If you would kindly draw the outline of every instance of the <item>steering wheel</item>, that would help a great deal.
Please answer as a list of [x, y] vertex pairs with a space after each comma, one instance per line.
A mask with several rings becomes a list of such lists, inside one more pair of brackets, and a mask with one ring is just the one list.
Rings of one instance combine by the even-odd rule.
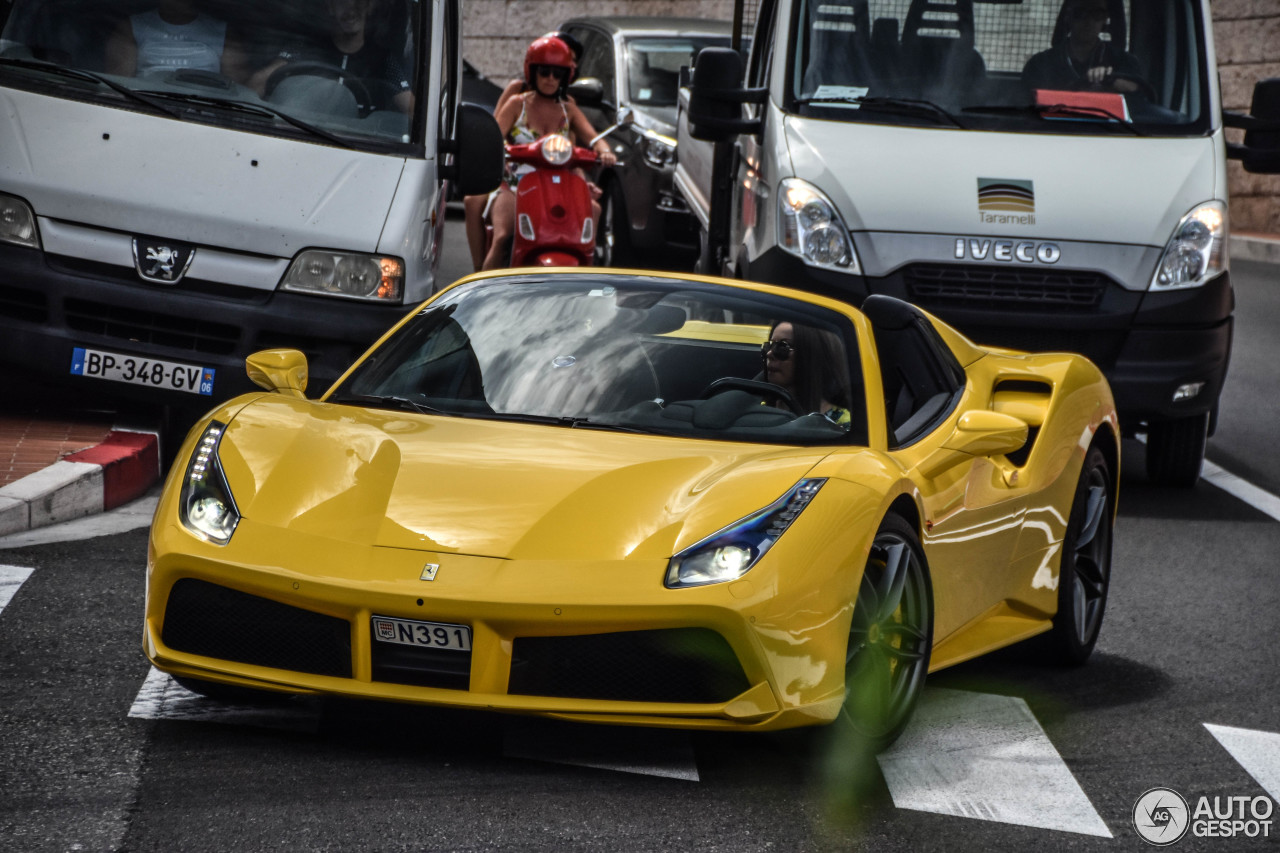
[[[1134, 74], [1121, 72], [1110, 75], [1105, 82], [1109, 83], [1115, 80], [1123, 80], [1133, 83], [1138, 87], [1136, 91], [1129, 93], [1121, 92], [1121, 94], [1133, 94], [1140, 95], [1153, 104], [1158, 103], [1158, 97], [1154, 86], [1143, 78]], [[1113, 87], [1107, 86], [1104, 91], [1117, 91]]]
[[315, 61], [298, 61], [288, 63], [280, 67], [269, 76], [264, 86], [264, 97], [269, 97], [283, 80], [296, 76], [313, 76], [336, 81], [347, 87], [355, 97], [358, 105], [363, 109], [367, 109], [372, 103], [372, 98], [369, 90], [361, 77], [355, 75], [349, 70], [327, 63]]
[[711, 382], [701, 393], [699, 399], [707, 399], [730, 390], [741, 390], [762, 395], [782, 402], [792, 412], [798, 416], [805, 414], [791, 392], [785, 388], [773, 383], [757, 380], [752, 380], [735, 377], [724, 377]]

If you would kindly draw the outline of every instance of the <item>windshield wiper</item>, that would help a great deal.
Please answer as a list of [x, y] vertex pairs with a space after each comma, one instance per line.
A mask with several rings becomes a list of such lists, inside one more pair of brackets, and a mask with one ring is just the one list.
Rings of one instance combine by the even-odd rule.
[[421, 403], [402, 396], [390, 395], [346, 394], [329, 398], [328, 402], [394, 408], [413, 411], [421, 414], [444, 415], [452, 416], [456, 414]]
[[61, 77], [91, 82], [108, 88], [130, 100], [143, 104], [157, 111], [175, 118], [179, 117], [178, 113], [169, 107], [144, 94], [138, 92], [94, 72], [60, 65], [44, 61], [10, 57], [0, 59], [0, 65], [39, 71]]
[[1065, 104], [1025, 104], [1021, 105], [983, 105], [962, 107], [962, 112], [976, 113], [1024, 115], [1033, 115], [1052, 120], [1050, 113], [1066, 113], [1085, 118], [1105, 119], [1103, 124], [1107, 126], [1118, 124], [1137, 136], [1147, 136], [1132, 121], [1101, 107]]
[[225, 109], [257, 116], [278, 118], [312, 135], [349, 149], [356, 149], [354, 145], [338, 136], [267, 105], [232, 99], [227, 99], [203, 95], [157, 90], [147, 90], [141, 93], [152, 98], [172, 100], [187, 104]]
[[800, 105], [845, 104], [856, 105], [862, 108], [887, 113], [933, 117], [941, 122], [947, 122], [961, 129], [966, 129], [957, 118], [941, 106], [928, 100], [878, 96], [846, 96], [828, 97], [811, 96], [797, 101]]

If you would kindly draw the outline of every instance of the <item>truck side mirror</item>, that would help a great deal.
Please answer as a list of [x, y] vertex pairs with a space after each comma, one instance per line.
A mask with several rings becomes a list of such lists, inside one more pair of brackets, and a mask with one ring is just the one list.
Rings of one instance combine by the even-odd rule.
[[1250, 114], [1224, 113], [1224, 123], [1229, 126], [1246, 130], [1242, 145], [1228, 144], [1228, 157], [1241, 160], [1246, 172], [1261, 174], [1280, 174], [1280, 78], [1272, 78], [1255, 82]]
[[[456, 180], [462, 195], [484, 195], [497, 188], [501, 181], [504, 163], [504, 146], [502, 134], [493, 115], [479, 105], [464, 103], [459, 107], [455, 140], [443, 141], [440, 153], [453, 153], [454, 165], [441, 170], [443, 174]], [[459, 140], [465, 140], [465, 146], [459, 144]]]
[[766, 89], [742, 89], [743, 67], [741, 54], [731, 48], [708, 47], [703, 49], [696, 58], [690, 89], [688, 117], [690, 133], [695, 139], [722, 143], [741, 133], [760, 133], [763, 122], [758, 118], [747, 119], [742, 116], [742, 105], [746, 103], [763, 103], [768, 94]]
[[575, 80], [567, 89], [569, 95], [573, 97], [579, 106], [598, 107], [604, 103], [604, 89], [602, 81], [594, 77], [586, 77]]

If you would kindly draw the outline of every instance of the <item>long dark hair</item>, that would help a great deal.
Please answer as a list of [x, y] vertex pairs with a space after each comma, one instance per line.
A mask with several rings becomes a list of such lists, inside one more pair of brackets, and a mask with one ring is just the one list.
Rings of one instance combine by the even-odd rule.
[[[851, 394], [845, 349], [840, 337], [832, 332], [792, 321], [784, 321], [791, 322], [794, 348], [792, 358], [796, 360], [791, 391], [804, 412], [819, 412], [824, 401], [838, 408], [850, 409]], [[776, 329], [776, 323], [770, 334], [771, 340]]]

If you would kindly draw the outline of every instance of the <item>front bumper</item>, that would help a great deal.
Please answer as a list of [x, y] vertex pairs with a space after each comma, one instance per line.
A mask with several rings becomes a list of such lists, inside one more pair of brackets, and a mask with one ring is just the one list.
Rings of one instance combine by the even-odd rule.
[[[698, 729], [765, 730], [832, 722], [843, 703], [843, 672], [822, 662], [842, 659], [848, 628], [847, 612], [838, 604], [803, 630], [779, 623], [795, 605], [764, 594], [769, 578], [748, 576], [743, 582], [672, 591], [661, 586], [666, 561], [630, 560], [601, 563], [505, 560], [367, 546], [288, 534], [243, 520], [225, 549], [199, 542], [176, 525], [158, 522], [153, 528], [148, 574], [144, 650], [155, 666], [176, 675], [290, 693], [310, 693], [560, 717], [582, 721]], [[392, 646], [374, 639], [373, 616], [467, 625], [472, 633], [470, 653]], [[425, 561], [440, 566], [433, 582], [420, 580]], [[163, 519], [169, 507], [163, 500], [156, 518]]]
[[[1110, 382], [1124, 428], [1134, 432], [1140, 423], [1189, 417], [1213, 411], [1225, 381], [1232, 343], [1234, 297], [1228, 272], [1197, 288], [1156, 293], [1127, 290], [1104, 276], [1074, 270], [1055, 271], [1050, 275], [1016, 277], [1017, 269], [971, 265], [958, 266], [936, 263], [909, 265], [881, 278], [858, 276], [811, 268], [794, 256], [775, 247], [747, 267], [745, 278], [831, 295], [858, 306], [870, 293], [881, 293], [911, 301], [959, 330], [979, 344], [1031, 351], [1063, 351], [1083, 354], [1100, 367]], [[1174, 401], [1177, 388], [1203, 382], [1195, 397]]]
[[[56, 256], [34, 249], [0, 245], [0, 364], [46, 382], [69, 386], [80, 391], [187, 405], [217, 402], [257, 388], [245, 376], [244, 357], [263, 349], [286, 347], [302, 350], [308, 357], [311, 390], [327, 388], [361, 353], [410, 309], [406, 305], [378, 306], [342, 300], [184, 280], [175, 286], [152, 285], [139, 280], [132, 270]], [[211, 397], [71, 375], [72, 352], [77, 346], [216, 369], [217, 373]]]

